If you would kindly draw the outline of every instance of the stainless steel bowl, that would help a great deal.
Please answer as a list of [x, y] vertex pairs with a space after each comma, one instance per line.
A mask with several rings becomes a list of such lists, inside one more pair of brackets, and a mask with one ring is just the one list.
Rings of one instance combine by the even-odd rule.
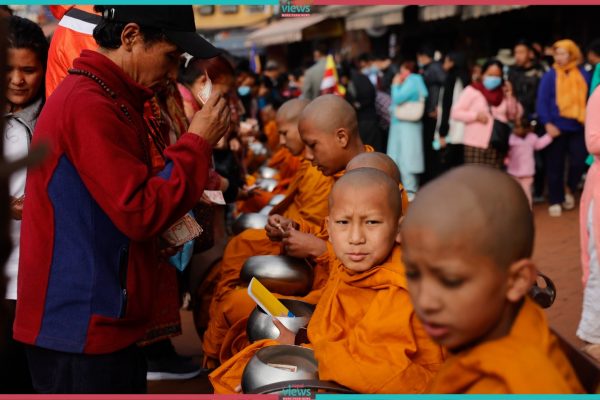
[[278, 204], [285, 199], [286, 196], [283, 194], [279, 194], [274, 196], [273, 196], [268, 204], [272, 206], [274, 206]]
[[258, 187], [268, 192], [272, 192], [278, 184], [277, 180], [273, 179], [258, 179], [256, 183]]
[[[242, 389], [244, 393], [249, 393], [265, 385], [293, 380], [314, 379], [318, 379], [318, 365], [313, 350], [303, 347], [287, 345], [277, 345], [263, 348], [258, 351], [248, 363], [243, 371], [242, 380]], [[286, 369], [271, 366], [275, 364], [281, 366], [289, 366], [293, 368]]]
[[246, 213], [239, 216], [235, 221], [232, 226], [232, 232], [236, 235], [242, 232], [247, 229], [264, 229], [267, 223], [268, 219], [268, 215], [265, 215], [257, 213]]
[[248, 283], [254, 276], [267, 288], [272, 292], [284, 295], [289, 295], [300, 296], [305, 295], [310, 291], [313, 281], [313, 269], [302, 259], [280, 255], [264, 255], [249, 257], [244, 264], [240, 273], [240, 279], [244, 282]]
[[[251, 342], [263, 339], [276, 339], [280, 333], [278, 329], [272, 322], [272, 318], [263, 311], [261, 307], [257, 306], [250, 315], [247, 324], [247, 336]], [[278, 318], [284, 326], [294, 333], [297, 333], [301, 328], [306, 327], [313, 313], [315, 306], [311, 304], [302, 301], [289, 299], [281, 299], [281, 301], [295, 316], [294, 318], [282, 317]]]
[[265, 166], [259, 168], [259, 173], [261, 177], [267, 179], [271, 179], [275, 177], [278, 172], [276, 169]]
[[273, 208], [275, 207], [271, 205], [267, 205], [259, 211], [259, 214], [263, 215], [267, 215], [268, 216]]

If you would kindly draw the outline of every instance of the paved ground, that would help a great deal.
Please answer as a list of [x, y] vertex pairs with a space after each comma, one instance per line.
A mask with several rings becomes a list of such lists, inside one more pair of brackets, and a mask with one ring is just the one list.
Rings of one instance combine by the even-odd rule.
[[[580, 315], [582, 299], [581, 272], [579, 258], [578, 210], [566, 212], [559, 218], [552, 218], [548, 216], [546, 203], [534, 207], [536, 226], [536, 238], [534, 254], [534, 260], [542, 272], [552, 278], [557, 287], [557, 298], [555, 303], [548, 311], [548, 315], [551, 326], [572, 343], [579, 345], [580, 343], [575, 334]], [[149, 393], [211, 393], [211, 388], [205, 375], [188, 381], [175, 381], [149, 382]], [[182, 355], [201, 356], [201, 346], [194, 329], [191, 314], [187, 312], [182, 312], [184, 334], [174, 341], [176, 347]]]

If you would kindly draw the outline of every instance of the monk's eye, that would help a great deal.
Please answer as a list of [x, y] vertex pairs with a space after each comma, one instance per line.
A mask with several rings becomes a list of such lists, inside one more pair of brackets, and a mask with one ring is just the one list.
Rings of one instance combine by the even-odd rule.
[[336, 220], [335, 223], [339, 225], [347, 225], [348, 223], [348, 221], [346, 220]]
[[366, 223], [368, 225], [377, 225], [382, 223], [381, 221], [377, 220], [367, 220]]
[[418, 270], [417, 269], [413, 269], [407, 268], [405, 271], [406, 278], [409, 280], [415, 280], [419, 278], [420, 276], [420, 274]]
[[464, 282], [464, 280], [459, 278], [458, 278], [441, 277], [440, 279], [442, 284], [446, 287], [449, 288], [457, 288], [461, 286]]

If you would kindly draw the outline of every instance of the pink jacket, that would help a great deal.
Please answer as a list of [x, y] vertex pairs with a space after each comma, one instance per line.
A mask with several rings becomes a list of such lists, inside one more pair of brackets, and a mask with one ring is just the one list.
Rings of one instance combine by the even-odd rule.
[[543, 149], [551, 143], [553, 139], [548, 133], [540, 137], [535, 134], [530, 132], [524, 137], [520, 137], [513, 133], [510, 135], [509, 142], [510, 149], [508, 154], [507, 171], [510, 175], [517, 177], [533, 177], [535, 173], [535, 164], [534, 151]]
[[[456, 103], [452, 106], [450, 118], [465, 123], [463, 142], [466, 145], [486, 149], [490, 140], [494, 118], [503, 122], [507, 122], [514, 119], [524, 113], [522, 107], [514, 97], [505, 98], [501, 104], [497, 107], [492, 106], [491, 111], [485, 98], [481, 92], [469, 85], [461, 94]], [[477, 121], [477, 115], [481, 112], [488, 114], [488, 121], [485, 125]]]
[[595, 234], [595, 247], [600, 250], [600, 111], [600, 90], [595, 90], [589, 99], [587, 109], [585, 127], [585, 137], [587, 149], [594, 157], [594, 161], [588, 171], [582, 196], [580, 206], [580, 226], [581, 260], [583, 273], [582, 280], [585, 286], [589, 275], [589, 267], [590, 257], [588, 251], [588, 234], [587, 229], [589, 208], [592, 201], [594, 202], [594, 211], [593, 209], [594, 221], [593, 226]]

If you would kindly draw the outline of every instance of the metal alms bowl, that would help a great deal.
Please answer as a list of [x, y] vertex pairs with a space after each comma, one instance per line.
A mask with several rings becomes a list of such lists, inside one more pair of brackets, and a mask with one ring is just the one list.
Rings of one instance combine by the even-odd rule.
[[[272, 322], [272, 318], [264, 312], [261, 307], [257, 306], [250, 315], [247, 324], [247, 336], [251, 342], [263, 339], [276, 339], [280, 333], [278, 329]], [[294, 318], [286, 317], [278, 317], [279, 321], [288, 329], [296, 334], [301, 328], [306, 327], [314, 310], [314, 305], [299, 300], [287, 299], [280, 300], [295, 316]]]
[[262, 178], [267, 179], [273, 179], [279, 171], [275, 169], [270, 167], [264, 166], [259, 168], [259, 174]]
[[242, 232], [247, 229], [264, 229], [268, 221], [268, 215], [265, 215], [257, 213], [244, 213], [237, 218], [234, 222], [232, 226], [232, 232], [236, 235]]
[[274, 206], [278, 204], [286, 198], [285, 194], [278, 194], [274, 196], [273, 196], [268, 204], [272, 206]]
[[310, 291], [313, 281], [313, 269], [305, 260], [293, 257], [280, 255], [262, 255], [248, 258], [244, 264], [240, 273], [240, 280], [247, 283], [254, 277], [258, 279], [264, 286], [272, 292], [283, 295], [300, 296], [306, 295]]
[[271, 205], [267, 205], [259, 211], [259, 214], [264, 215], [270, 215], [270, 213], [273, 209], [275, 207]]
[[274, 190], [278, 183], [278, 181], [274, 179], [268, 178], [269, 179], [264, 178], [266, 179], [258, 179], [256, 183], [259, 188], [268, 192], [272, 192]]
[[258, 351], [248, 363], [245, 368], [242, 375], [242, 389], [244, 393], [250, 393], [263, 386], [275, 383], [293, 380], [318, 379], [318, 365], [313, 350], [303, 347], [287, 345], [277, 345], [263, 348]]

